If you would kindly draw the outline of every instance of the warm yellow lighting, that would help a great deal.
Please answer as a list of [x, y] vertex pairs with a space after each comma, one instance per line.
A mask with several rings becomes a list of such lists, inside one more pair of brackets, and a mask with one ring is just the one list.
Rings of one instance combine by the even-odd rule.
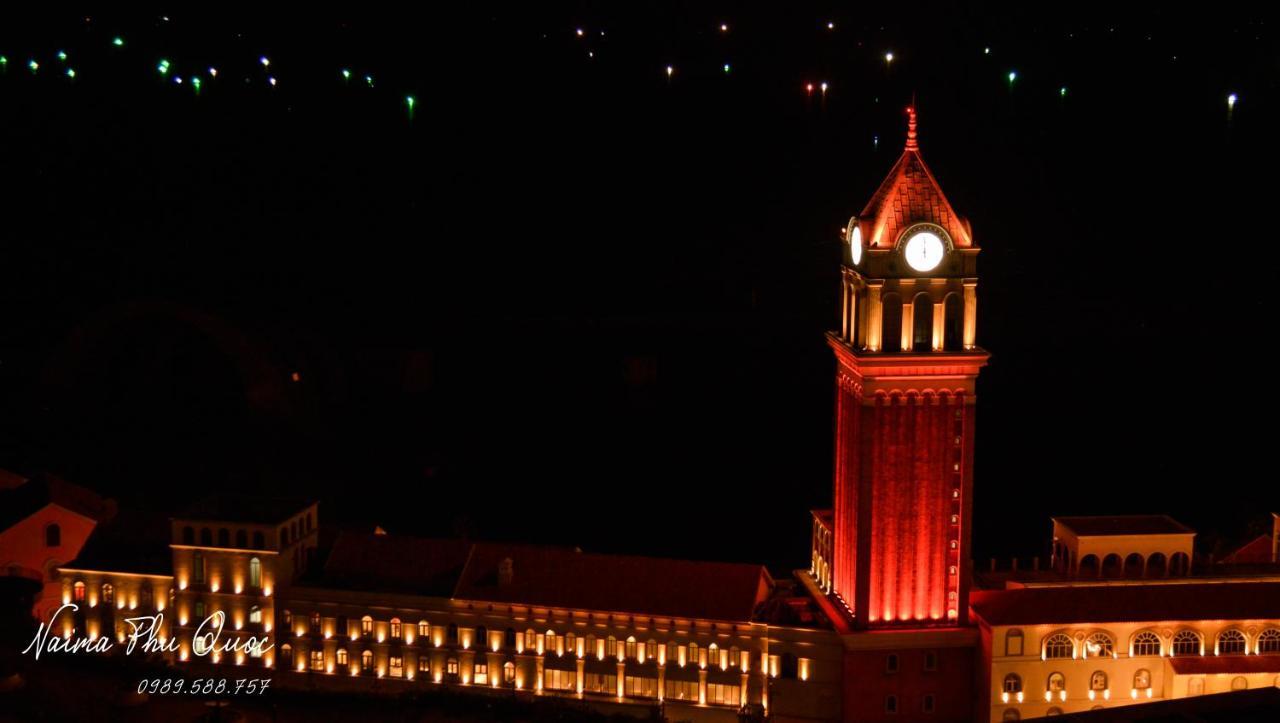
[[1047, 703], [1052, 701], [1052, 692], [1050, 691], [1046, 691], [1044, 696]]
[[1001, 697], [1002, 703], [1008, 703], [1010, 698], [1009, 692], [1003, 691]]
[[1131, 698], [1133, 699], [1137, 699], [1138, 695], [1137, 689], [1133, 688], [1132, 690], [1131, 688]]
[[1089, 700], [1094, 700], [1096, 696], [1096, 692], [1094, 690], [1090, 689], [1088, 692], [1088, 696]]
[[1153, 694], [1153, 689], [1151, 688], [1147, 688], [1145, 694], [1147, 698], [1152, 698]]
[[1022, 703], [1024, 700], [1024, 693], [1020, 690], [1016, 695], [1017, 702]]
[[187, 580], [184, 578], [180, 578], [178, 584], [179, 590], [187, 590]]
[[1103, 696], [1104, 700], [1109, 700], [1111, 696], [1110, 695], [1110, 689], [1108, 688], [1109, 689], [1104, 689], [1103, 694]]
[[1059, 697], [1060, 701], [1065, 701], [1067, 696], [1066, 690], [1064, 689], [1059, 691]]
[[264, 586], [262, 593], [266, 597], [270, 597], [272, 594], [272, 588], [270, 585]]
[[210, 590], [215, 593], [219, 591], [220, 587], [219, 583], [215, 580], [210, 583]]

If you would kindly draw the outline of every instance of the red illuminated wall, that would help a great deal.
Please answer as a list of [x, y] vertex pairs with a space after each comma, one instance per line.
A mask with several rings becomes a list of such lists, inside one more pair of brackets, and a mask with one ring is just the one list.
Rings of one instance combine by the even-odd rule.
[[933, 360], [927, 357], [901, 358], [911, 369], [911, 381], [864, 375], [857, 357], [846, 347], [836, 350], [841, 362], [837, 388], [833, 574], [835, 591], [853, 613], [855, 627], [960, 625], [967, 619], [968, 510], [970, 505], [974, 406], [966, 383], [954, 380], [954, 358]]
[[[976, 720], [973, 690], [975, 670], [975, 647], [926, 649], [928, 648], [854, 651], [846, 652], [843, 669], [842, 719], [851, 722], [934, 720], [939, 721]], [[890, 672], [886, 665], [889, 654], [897, 655], [897, 672]], [[935, 656], [935, 670], [926, 670], [925, 657], [929, 652]], [[890, 713], [886, 708], [886, 699], [893, 695], [897, 713]], [[925, 714], [925, 696], [932, 696], [933, 711]]]

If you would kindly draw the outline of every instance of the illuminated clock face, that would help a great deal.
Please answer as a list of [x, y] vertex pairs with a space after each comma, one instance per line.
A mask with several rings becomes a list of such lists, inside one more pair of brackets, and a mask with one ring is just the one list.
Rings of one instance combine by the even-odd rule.
[[945, 253], [945, 245], [939, 236], [932, 232], [925, 230], [914, 233], [906, 242], [903, 251], [907, 262], [913, 270], [926, 272], [935, 268], [942, 260]]
[[862, 246], [860, 228], [855, 225], [852, 230], [849, 237], [849, 241], [851, 249], [851, 258], [854, 265], [859, 264], [861, 260], [863, 251]]

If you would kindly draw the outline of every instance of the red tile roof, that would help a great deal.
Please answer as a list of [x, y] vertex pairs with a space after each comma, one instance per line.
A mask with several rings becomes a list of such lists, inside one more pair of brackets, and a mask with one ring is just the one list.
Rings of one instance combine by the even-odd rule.
[[1184, 675], [1215, 674], [1280, 673], [1280, 656], [1274, 655], [1208, 655], [1204, 656], [1170, 657], [1170, 663], [1175, 673]]
[[343, 532], [336, 539], [324, 565], [321, 583], [351, 589], [447, 597], [452, 590], [471, 550], [471, 543], [459, 540], [417, 538], [413, 537]]
[[1018, 625], [1166, 621], [1270, 619], [1280, 618], [1280, 583], [1260, 582], [1225, 582], [1028, 588], [974, 592], [971, 597], [971, 608], [976, 616], [990, 625]]
[[909, 145], [859, 216], [863, 235], [871, 247], [891, 248], [897, 243], [899, 235], [913, 224], [925, 222], [932, 223], [944, 229], [957, 247], [970, 247], [975, 245], [968, 225], [953, 209], [932, 173], [923, 160], [918, 149]]
[[[683, 617], [733, 621], [750, 621], [758, 605], [766, 600], [773, 581], [760, 565], [707, 562], [585, 553], [565, 548], [482, 543], [476, 544], [453, 596], [460, 599], [600, 611], [615, 611], [645, 615]], [[508, 557], [512, 562], [511, 582], [499, 584], [498, 567]]]
[[97, 522], [107, 521], [116, 515], [116, 505], [114, 501], [103, 497], [85, 487], [69, 482], [49, 473], [42, 473], [20, 484], [0, 490], [0, 530], [6, 529], [21, 521], [50, 504], [55, 504]]
[[1140, 535], [1159, 534], [1186, 534], [1195, 533], [1192, 529], [1165, 515], [1121, 515], [1119, 516], [1078, 516], [1056, 517], [1052, 519], [1080, 536]]
[[1273, 540], [1272, 535], [1261, 535], [1233, 552], [1223, 557], [1221, 562], [1228, 565], [1267, 563], [1272, 562]]

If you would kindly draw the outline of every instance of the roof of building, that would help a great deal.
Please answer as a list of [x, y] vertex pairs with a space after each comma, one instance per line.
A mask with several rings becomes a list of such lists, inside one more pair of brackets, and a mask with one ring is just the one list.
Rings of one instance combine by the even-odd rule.
[[169, 546], [171, 534], [167, 519], [159, 514], [141, 512], [125, 508], [112, 521], [96, 526], [75, 560], [62, 566], [66, 568], [139, 574], [172, 575], [172, 555]]
[[338, 535], [323, 567], [321, 583], [350, 589], [448, 597], [454, 588], [472, 547], [471, 543], [462, 540], [430, 539], [395, 535], [343, 532]]
[[1280, 656], [1270, 655], [1213, 655], [1197, 656], [1176, 657], [1169, 658], [1170, 664], [1176, 674], [1196, 675], [1205, 674], [1225, 674], [1280, 673]]
[[265, 497], [248, 495], [218, 494], [204, 498], [189, 506], [173, 518], [181, 520], [216, 521], [235, 523], [258, 524], [275, 524], [285, 520], [315, 504], [314, 500], [302, 498], [274, 497]]
[[1228, 565], [1272, 563], [1272, 557], [1274, 541], [1272, 535], [1265, 534], [1257, 537], [1222, 558], [1221, 562]]
[[[454, 593], [455, 598], [586, 610], [613, 611], [650, 615], [738, 621], [750, 621], [758, 605], [768, 598], [772, 580], [761, 565], [678, 560], [633, 556], [585, 553], [567, 548], [477, 542]], [[508, 558], [511, 562], [511, 580], [499, 581], [499, 566]]]
[[[0, 530], [7, 529], [50, 504], [55, 504], [99, 522], [109, 519], [115, 515], [116, 507], [115, 503], [82, 486], [68, 482], [52, 474], [44, 473], [0, 491]], [[14, 475], [10, 479], [23, 479]]]
[[1120, 515], [1118, 516], [1077, 516], [1053, 517], [1054, 521], [1068, 528], [1078, 536], [1109, 536], [1171, 534], [1194, 534], [1194, 530], [1165, 515]]
[[933, 175], [921, 157], [915, 137], [915, 113], [909, 109], [910, 119], [907, 147], [859, 216], [864, 232], [869, 246], [885, 248], [892, 247], [902, 232], [915, 223], [932, 223], [944, 229], [957, 247], [970, 247], [974, 245], [969, 228], [951, 206]]
[[1146, 721], [1168, 723], [1272, 723], [1280, 718], [1280, 688], [1268, 687], [1259, 689], [1190, 697], [1172, 700], [1120, 706], [1098, 710], [1069, 713], [1055, 718], [1056, 721], [1078, 721], [1082, 723], [1128, 723], [1132, 721]]
[[1274, 618], [1280, 615], [1280, 582], [1220, 582], [1216, 583], [1134, 584], [1029, 588], [974, 592], [971, 597], [971, 606], [976, 616], [991, 625], [1014, 625], [1211, 620], [1228, 620]]

